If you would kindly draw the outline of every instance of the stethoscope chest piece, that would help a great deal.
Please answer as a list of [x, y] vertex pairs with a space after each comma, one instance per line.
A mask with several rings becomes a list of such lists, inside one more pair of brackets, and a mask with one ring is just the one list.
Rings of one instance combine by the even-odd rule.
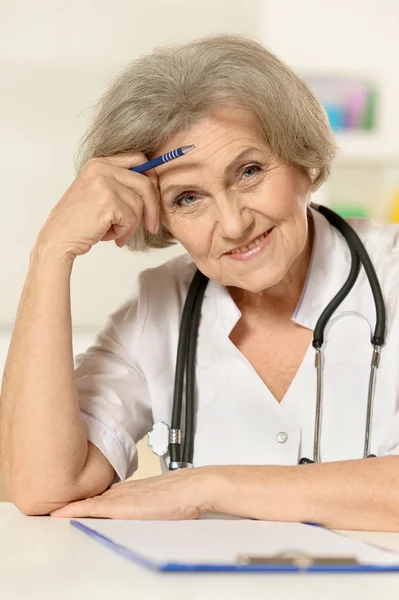
[[[152, 429], [148, 434], [148, 445], [157, 456], [161, 457], [167, 454], [171, 445], [180, 445], [182, 441], [182, 435], [181, 430], [172, 429], [165, 423], [160, 421], [154, 424]], [[193, 468], [193, 463], [186, 461], [179, 461], [171, 460], [169, 466], [169, 470], [174, 470], [184, 468]]]
[[153, 425], [152, 430], [148, 434], [148, 444], [152, 449], [153, 453], [159, 456], [163, 456], [167, 453], [168, 449], [169, 441], [169, 427], [166, 423], [162, 422], [158, 422]]

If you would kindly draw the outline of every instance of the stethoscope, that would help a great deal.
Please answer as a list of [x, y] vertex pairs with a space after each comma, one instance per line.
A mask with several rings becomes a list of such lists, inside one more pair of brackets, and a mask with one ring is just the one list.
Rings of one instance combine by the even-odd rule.
[[[177, 353], [171, 427], [163, 422], [156, 423], [149, 435], [149, 444], [156, 455], [163, 456], [169, 450], [170, 461], [169, 470], [193, 467], [194, 441], [195, 393], [195, 371], [196, 347], [201, 309], [205, 290], [210, 279], [197, 270], [192, 281], [186, 298], [181, 321]], [[317, 378], [317, 388], [313, 453], [313, 459], [302, 457], [298, 464], [320, 463], [320, 439], [321, 435], [323, 346], [325, 328], [331, 316], [350, 292], [357, 279], [362, 263], [370, 285], [374, 300], [376, 312], [376, 325], [371, 341], [373, 348], [369, 380], [363, 458], [376, 457], [370, 451], [370, 435], [376, 374], [380, 361], [380, 352], [385, 341], [386, 321], [385, 306], [379, 281], [366, 249], [354, 229], [335, 212], [326, 207], [312, 203], [311, 206], [325, 216], [330, 223], [339, 230], [347, 242], [351, 255], [351, 268], [347, 279], [342, 287], [322, 312], [315, 326], [312, 343], [315, 350], [315, 363]], [[182, 440], [181, 417], [185, 367], [186, 369], [186, 403], [183, 451], [181, 454]]]

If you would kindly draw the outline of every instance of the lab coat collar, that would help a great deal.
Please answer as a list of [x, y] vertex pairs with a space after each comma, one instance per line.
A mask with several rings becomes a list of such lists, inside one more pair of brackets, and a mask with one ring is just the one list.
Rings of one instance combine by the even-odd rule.
[[[309, 212], [314, 224], [314, 240], [310, 263], [302, 294], [291, 319], [293, 322], [313, 330], [321, 313], [343, 284], [349, 272], [351, 260], [349, 249], [345, 240], [342, 236], [328, 221], [324, 216], [315, 209], [309, 207]], [[225, 286], [214, 280], [210, 280], [205, 293], [204, 302], [209, 303], [204, 312], [205, 315], [216, 317], [228, 334], [232, 331], [242, 314]], [[345, 302], [346, 306], [355, 300], [356, 285]]]
[[291, 319], [292, 321], [309, 329], [314, 330], [318, 319], [324, 309], [341, 287], [348, 275], [351, 262], [350, 251], [345, 240], [335, 227], [316, 209], [309, 207], [309, 212], [313, 220], [314, 228], [314, 242], [308, 272], [300, 299]]

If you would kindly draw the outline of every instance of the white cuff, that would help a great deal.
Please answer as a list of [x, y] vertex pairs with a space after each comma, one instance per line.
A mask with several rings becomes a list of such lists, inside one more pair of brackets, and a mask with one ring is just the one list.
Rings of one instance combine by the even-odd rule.
[[113, 467], [120, 481], [124, 481], [134, 473], [138, 466], [138, 457], [136, 444], [133, 441], [126, 433], [120, 437], [111, 429], [96, 417], [81, 409], [80, 412], [86, 427], [87, 435], [87, 439], [95, 445], [104, 455]]

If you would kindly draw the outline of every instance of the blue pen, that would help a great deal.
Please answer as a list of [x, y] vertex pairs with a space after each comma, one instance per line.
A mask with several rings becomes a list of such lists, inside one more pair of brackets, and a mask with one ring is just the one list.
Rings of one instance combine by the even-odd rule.
[[135, 172], [142, 173], [158, 166], [169, 161], [179, 157], [187, 153], [197, 146], [193, 145], [184, 146], [170, 152], [164, 154], [149, 161], [129, 169], [130, 170]]

